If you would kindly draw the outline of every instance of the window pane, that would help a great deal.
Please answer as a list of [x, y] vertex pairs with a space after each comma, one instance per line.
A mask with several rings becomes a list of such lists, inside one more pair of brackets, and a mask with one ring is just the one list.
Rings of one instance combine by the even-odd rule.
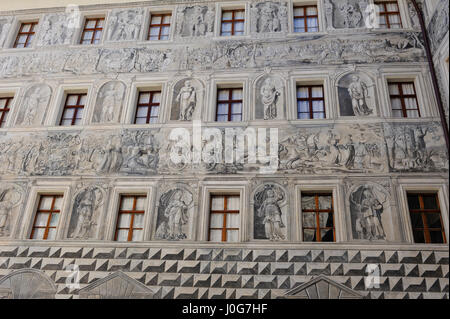
[[234, 122], [238, 122], [242, 121], [242, 116], [240, 115], [232, 115], [231, 117], [231, 121]]
[[306, 12], [308, 13], [306, 14], [310, 16], [312, 15], [316, 15], [318, 14], [317, 9], [317, 7], [315, 6], [308, 6]]
[[161, 24], [162, 20], [162, 17], [160, 16], [153, 16], [151, 20], [152, 22], [152, 24]]
[[134, 214], [134, 223], [133, 227], [136, 228], [143, 228], [143, 226], [144, 214], [140, 213], [141, 214]]
[[420, 209], [419, 196], [415, 195], [408, 195], [408, 203], [409, 209]]
[[171, 20], [171, 15], [165, 15], [163, 19], [163, 23], [166, 24], [170, 24]]
[[331, 229], [322, 229], [321, 232], [321, 241], [324, 242], [332, 242], [334, 241], [333, 230]]
[[302, 213], [303, 217], [303, 227], [316, 227], [316, 214], [314, 213]]
[[222, 228], [223, 226], [223, 214], [220, 214], [214, 213], [210, 215], [210, 228]]
[[313, 101], [312, 103], [314, 113], [315, 112], [323, 112], [324, 110], [323, 101]]
[[150, 36], [153, 37], [151, 36], [156, 36], [156, 38], [159, 34], [159, 32], [160, 28], [158, 27], [152, 27], [150, 30]]
[[402, 108], [401, 100], [398, 98], [393, 98], [391, 99], [392, 109], [397, 110]]
[[234, 14], [230, 11], [225, 11], [224, 13], [223, 11], [222, 18], [224, 20], [231, 20], [232, 18], [232, 14]]
[[227, 223], [226, 228], [239, 228], [240, 224], [240, 214], [235, 213], [233, 214], [227, 214]]
[[241, 11], [235, 11], [235, 19], [244, 19], [245, 12], [243, 10]]
[[33, 234], [32, 239], [43, 239], [45, 233], [45, 229], [43, 228], [37, 228], [33, 230]]
[[299, 101], [298, 104], [298, 111], [301, 112], [309, 112], [309, 102], [307, 101]]
[[127, 213], [122, 213], [120, 214], [119, 215], [118, 227], [120, 228], [128, 228], [130, 227], [131, 219], [131, 214]]
[[422, 214], [418, 213], [410, 213], [411, 219], [411, 223], [413, 228], [422, 228], [424, 227], [423, 223]]
[[432, 194], [434, 195], [425, 195], [421, 196], [423, 197], [424, 208], [427, 209], [437, 209], [438, 207], [436, 199], [436, 195]]
[[228, 115], [218, 115], [217, 117], [217, 121], [220, 122], [227, 122], [228, 120]]
[[323, 113], [314, 113], [314, 114], [313, 118], [316, 119], [323, 119], [325, 118], [325, 114]]
[[409, 110], [405, 113], [407, 113], [407, 117], [410, 118], [416, 118], [420, 117], [418, 111], [413, 111]]
[[427, 213], [426, 216], [429, 229], [430, 228], [440, 228], [442, 227], [440, 213]]
[[227, 242], [238, 242], [239, 232], [238, 230], [227, 230]]
[[315, 230], [304, 229], [303, 232], [304, 239], [302, 239], [306, 242], [311, 242], [315, 241]]
[[311, 196], [305, 195], [302, 194], [301, 200], [302, 208], [303, 209], [316, 209], [315, 198], [315, 196]]
[[403, 117], [403, 112], [400, 110], [393, 110], [392, 114], [394, 118], [395, 117], [398, 118]]
[[117, 235], [117, 241], [127, 241], [128, 239], [128, 230], [118, 230]]
[[87, 20], [85, 27], [85, 28], [90, 29], [95, 28], [96, 24], [96, 20]]
[[294, 16], [304, 16], [304, 8], [294, 8]]
[[322, 87], [313, 87], [312, 90], [312, 97], [316, 98], [317, 97], [323, 97], [323, 91]]
[[141, 211], [145, 210], [145, 207], [146, 197], [137, 197], [136, 202], [136, 210], [141, 210]]
[[215, 242], [221, 242], [222, 240], [222, 230], [210, 230], [210, 241]]
[[242, 91], [243, 93], [242, 89], [233, 89], [232, 94], [232, 99], [235, 100], [241, 100], [242, 98]]
[[36, 218], [35, 225], [33, 226], [42, 227], [47, 226], [49, 215], [48, 213], [38, 213]]
[[300, 98], [307, 98], [309, 97], [308, 88], [306, 87], [299, 87], [297, 90], [297, 97]]
[[214, 196], [213, 198], [212, 196], [211, 206], [211, 210], [223, 210], [224, 208], [224, 197], [220, 196]]
[[239, 210], [240, 202], [240, 197], [238, 196], [230, 196], [232, 197], [228, 197], [228, 203], [227, 201], [228, 209], [229, 210]]
[[143, 234], [143, 230], [133, 230], [132, 237], [132, 241], [142, 241]]
[[158, 92], [154, 92], [153, 94], [152, 103], [160, 103], [161, 99], [161, 93]]
[[399, 95], [400, 93], [398, 87], [398, 85], [396, 84], [390, 84], [389, 87], [389, 93], [392, 95]]
[[415, 94], [414, 89], [414, 85], [412, 83], [408, 83], [406, 84], [402, 84], [403, 94], [406, 95], [411, 95], [409, 94], [413, 95]]
[[51, 215], [51, 217], [49, 226], [54, 227], [56, 227], [58, 223], [60, 213], [59, 215], [59, 213], [55, 213]]
[[413, 234], [414, 238], [414, 242], [417, 243], [425, 243], [425, 239], [424, 234], [422, 231], [414, 231]]
[[122, 201], [121, 210], [131, 210], [133, 209], [134, 197], [129, 196], [125, 197], [126, 196], [122, 197]]
[[159, 113], [159, 107], [155, 107], [155, 106], [151, 108], [151, 114], [150, 112], [151, 117], [157, 117]]
[[319, 209], [331, 209], [332, 207], [332, 196], [319, 196]]
[[218, 93], [218, 100], [224, 101], [229, 100], [229, 91], [227, 90], [219, 90]]
[[139, 104], [148, 104], [150, 100], [150, 94], [148, 93], [141, 93], [139, 96]]
[[47, 241], [48, 240], [54, 240], [56, 237], [56, 228], [52, 228], [48, 229]]
[[332, 213], [319, 213], [319, 221], [320, 227], [333, 227], [333, 218]]
[[78, 95], [70, 95], [67, 97], [67, 101], [66, 105], [68, 106], [72, 106], [77, 105], [78, 101]]
[[138, 106], [137, 111], [136, 117], [140, 118], [145, 117], [147, 116], [148, 108], [149, 107], [139, 107]]
[[50, 210], [52, 205], [53, 199], [53, 197], [51, 196], [42, 196], [41, 198], [40, 207], [38, 207], [42, 210]]
[[234, 114], [238, 114], [242, 113], [242, 103], [233, 103], [232, 106], [232, 113]]
[[443, 236], [441, 231], [430, 231], [430, 235], [431, 243], [444, 243]]
[[400, 11], [398, 9], [397, 3], [393, 3], [395, 2], [391, 3], [386, 3], [386, 7], [388, 12], [396, 12]]
[[300, 113], [298, 117], [300, 119], [311, 119], [311, 117], [309, 113]]

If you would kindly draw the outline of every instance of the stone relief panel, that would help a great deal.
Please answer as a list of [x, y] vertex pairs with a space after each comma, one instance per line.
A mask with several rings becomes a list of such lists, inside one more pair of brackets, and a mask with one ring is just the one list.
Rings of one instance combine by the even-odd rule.
[[98, 231], [100, 214], [106, 199], [105, 190], [104, 186], [90, 185], [85, 187], [80, 185], [81, 189], [78, 190], [74, 196], [72, 207], [72, 213], [69, 226], [68, 238], [79, 239], [95, 239]]
[[72, 24], [70, 24], [71, 18], [69, 15], [62, 13], [58, 14], [49, 14], [44, 17], [40, 29], [39, 36], [37, 43], [41, 46], [70, 44], [72, 40], [75, 30], [76, 30]]
[[254, 230], [254, 239], [267, 239], [274, 241], [286, 240], [287, 236], [287, 225], [289, 225], [288, 217], [287, 192], [279, 185], [275, 183], [267, 183], [261, 185], [255, 190], [253, 198], [254, 216], [253, 226]]
[[189, 186], [182, 184], [177, 184], [170, 187], [163, 187], [160, 193], [159, 200], [157, 204], [157, 217], [155, 239], [168, 240], [176, 240], [193, 239], [193, 235], [192, 230], [195, 210], [194, 209], [194, 195]]
[[5, 44], [5, 42], [7, 38], [13, 22], [13, 17], [6, 16], [4, 17], [0, 17], [0, 48], [2, 48]]
[[122, 73], [127, 73], [131, 72], [135, 70], [136, 50], [134, 49], [104, 49], [101, 53], [96, 70], [101, 73], [109, 73], [113, 72]]
[[178, 20], [175, 33], [177, 37], [189, 37], [208, 36], [213, 35], [214, 29], [215, 11], [214, 6], [202, 6], [198, 5], [196, 6], [191, 6], [179, 7], [177, 12], [177, 16]]
[[94, 110], [92, 121], [94, 123], [118, 123], [121, 110], [125, 95], [126, 86], [123, 82], [117, 81], [111, 81], [104, 84], [99, 90]]
[[348, 205], [350, 212], [352, 234], [353, 240], [386, 241], [391, 241], [396, 238], [393, 220], [393, 211], [389, 194], [393, 192], [388, 184], [384, 185], [370, 182], [362, 182], [351, 186], [348, 192]]
[[5, 276], [0, 279], [0, 299], [54, 299], [57, 291], [55, 283], [43, 272], [35, 269], [21, 269]]
[[35, 84], [28, 88], [23, 97], [20, 105], [20, 109], [16, 121], [16, 125], [21, 126], [25, 126], [42, 125], [51, 99], [52, 91], [51, 87], [45, 84], [41, 83], [39, 84]]
[[143, 9], [139, 8], [133, 9], [113, 9], [110, 14], [108, 18], [108, 28], [107, 39], [110, 41], [120, 41], [137, 40], [139, 39], [142, 22], [144, 13]]
[[357, 117], [373, 116], [377, 114], [376, 99], [376, 93], [374, 81], [367, 75], [361, 72], [354, 72], [347, 74], [340, 78], [337, 84], [338, 90], [338, 96], [340, 116], [359, 116]]
[[199, 120], [201, 117], [201, 111], [203, 106], [204, 92], [204, 86], [199, 80], [191, 78], [187, 78], [179, 81], [173, 86], [172, 105], [170, 119], [173, 120], [186, 121]]
[[435, 172], [448, 170], [448, 159], [446, 154], [444, 145], [445, 143], [439, 123], [416, 124], [384, 123], [385, 146], [388, 154], [388, 163], [390, 172]]
[[255, 33], [288, 32], [288, 8], [286, 2], [263, 1], [259, 1], [251, 4], [250, 12], [251, 32]]
[[269, 75], [265, 75], [256, 81], [255, 86], [256, 90], [255, 95], [256, 99], [255, 116], [256, 119], [273, 120], [280, 119], [284, 118], [285, 94], [285, 87], [282, 79], [276, 76]]
[[25, 197], [25, 194], [23, 188], [17, 184], [7, 183], [0, 183], [0, 238], [10, 237], [12, 229], [20, 212], [20, 207]]
[[442, 41], [448, 32], [449, 28], [449, 6], [448, 1], [441, 0], [436, 7], [434, 14], [431, 19], [429, 23], [428, 28], [429, 36], [431, 41], [432, 51], [436, 51], [442, 42]]
[[360, 28], [365, 27], [364, 18], [366, 13], [365, 12], [368, 4], [368, 0], [324, 0], [325, 16], [327, 21], [328, 29], [337, 29]]

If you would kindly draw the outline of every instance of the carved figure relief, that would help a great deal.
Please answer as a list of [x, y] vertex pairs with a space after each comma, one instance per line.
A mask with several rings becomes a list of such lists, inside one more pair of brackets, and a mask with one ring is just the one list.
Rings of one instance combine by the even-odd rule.
[[2, 184], [0, 187], [0, 237], [9, 237], [11, 233], [12, 227], [14, 224], [17, 212], [16, 211], [16, 207], [20, 204], [23, 197], [23, 193], [17, 185]]
[[324, 8], [326, 21], [327, 29], [329, 30], [333, 30], [334, 28], [334, 6], [331, 0], [324, 0]]
[[100, 88], [94, 110], [93, 121], [95, 123], [107, 123], [118, 122], [118, 117], [120, 113], [121, 107], [124, 99], [126, 87], [122, 82], [116, 81], [112, 81], [107, 83], [106, 83]]
[[189, 231], [189, 225], [192, 221], [193, 205], [193, 194], [185, 188], [177, 187], [162, 194], [159, 200], [158, 206], [157, 229], [155, 237], [156, 239], [177, 240], [187, 239], [190, 236]]
[[138, 8], [135, 9], [114, 9], [108, 18], [109, 22], [108, 27], [109, 32], [108, 33], [107, 39], [111, 41], [139, 40], [140, 31], [143, 17], [143, 10]]
[[215, 12], [214, 7], [206, 6], [193, 6], [189, 7], [183, 7], [179, 8], [178, 15], [181, 18], [177, 25], [177, 30], [176, 34], [181, 37], [193, 37], [211, 35], [214, 30], [214, 24]]
[[5, 44], [5, 42], [8, 36], [8, 34], [12, 25], [12, 22], [13, 18], [11, 17], [4, 17], [0, 18], [0, 48], [2, 48]]
[[360, 73], [350, 73], [341, 78], [338, 83], [338, 91], [340, 111], [340, 116], [368, 116], [375, 115], [376, 112], [375, 93], [373, 82], [367, 75]]
[[71, 219], [69, 227], [69, 238], [80, 239], [87, 239], [92, 238], [95, 234], [95, 228], [99, 225], [97, 225], [99, 214], [99, 210], [104, 201], [104, 194], [100, 188], [96, 186], [89, 186], [79, 191], [74, 200]]
[[342, 28], [354, 28], [361, 27], [363, 21], [362, 17], [363, 17], [358, 1], [354, 0], [345, 0], [343, 1], [336, 1], [335, 4], [337, 5], [338, 13], [338, 20], [340, 23]]
[[97, 170], [98, 173], [116, 173], [120, 168], [123, 162], [123, 156], [122, 151], [121, 142], [120, 138], [116, 137], [111, 137], [108, 141], [106, 146], [101, 152], [101, 156], [99, 164]]
[[286, 206], [286, 196], [284, 190], [279, 186], [275, 184], [265, 184], [254, 194], [254, 235], [255, 239], [268, 239], [272, 241], [286, 240], [286, 224], [287, 222], [286, 211], [282, 212], [282, 207]]
[[122, 137], [122, 149], [124, 150], [123, 155], [124, 161], [121, 170], [123, 172], [134, 175], [141, 175], [155, 173], [159, 162], [159, 154], [160, 146], [154, 134], [149, 131], [125, 131]]
[[283, 82], [280, 78], [272, 76], [264, 76], [263, 78], [259, 79], [256, 83], [257, 96], [256, 97], [257, 102], [256, 106], [255, 115], [257, 119], [272, 120], [279, 119], [283, 117], [284, 109], [284, 87]]
[[42, 25], [39, 33], [41, 36], [38, 42], [41, 46], [70, 44], [72, 39], [73, 34], [75, 30], [75, 27], [69, 24], [71, 17], [66, 14], [51, 14], [45, 16], [42, 22]]
[[51, 98], [52, 90], [48, 85], [44, 84], [35, 84], [28, 89], [25, 93], [22, 100], [21, 106], [16, 122], [17, 125], [26, 126], [37, 125], [41, 125], [43, 121], [45, 115]]
[[264, 1], [266, 2], [253, 3], [251, 7], [251, 28], [252, 32], [264, 33], [277, 32], [288, 32], [288, 16], [287, 12], [288, 12], [286, 3], [274, 2]]
[[174, 87], [174, 93], [173, 97], [174, 101], [171, 113], [171, 120], [191, 121], [191, 120], [200, 118], [201, 104], [203, 97], [203, 87], [201, 83], [197, 80], [193, 79], [187, 79], [178, 82]]

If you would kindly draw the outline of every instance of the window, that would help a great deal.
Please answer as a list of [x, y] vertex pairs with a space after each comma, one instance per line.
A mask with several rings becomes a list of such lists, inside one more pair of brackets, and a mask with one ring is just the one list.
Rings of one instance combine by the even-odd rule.
[[217, 96], [217, 104], [216, 121], [223, 122], [231, 121], [234, 122], [242, 121], [242, 110], [243, 96], [243, 92], [242, 88], [231, 88], [229, 89], [218, 89]]
[[209, 241], [218, 242], [236, 242], [239, 240], [240, 210], [240, 195], [212, 195], [211, 197], [210, 208]]
[[87, 94], [85, 93], [81, 93], [79, 94], [67, 94], [66, 100], [60, 123], [61, 126], [65, 126], [80, 125], [81, 123], [83, 113]]
[[25, 48], [30, 46], [34, 37], [35, 33], [36, 26], [39, 22], [29, 22], [25, 23], [22, 23], [18, 32], [16, 40], [14, 44], [14, 48]]
[[103, 30], [104, 18], [92, 18], [90, 19], [86, 19], [84, 28], [81, 39], [81, 44], [96, 44], [100, 43], [100, 38], [101, 40]]
[[135, 124], [142, 124], [157, 123], [159, 112], [161, 97], [161, 91], [147, 91], [143, 92], [139, 92], [137, 107], [136, 109]]
[[141, 241], [143, 238], [143, 223], [144, 219], [145, 209], [146, 195], [123, 195], [120, 199], [119, 209], [116, 229], [115, 236], [115, 241]]
[[445, 235], [438, 197], [437, 193], [422, 194], [418, 193], [408, 193], [407, 195], [409, 211], [410, 215], [413, 232], [414, 240], [415, 243], [446, 243]]
[[420, 112], [418, 107], [418, 103], [416, 93], [415, 86], [413, 82], [390, 82], [389, 85], [389, 93], [392, 107], [393, 117], [402, 117], [406, 118], [415, 117], [420, 117]]
[[31, 234], [30, 239], [34, 239], [53, 240], [56, 238], [56, 231], [58, 223], [62, 205], [63, 199], [63, 195], [57, 194], [53, 194], [51, 195], [41, 195], [39, 201], [37, 210]]
[[221, 30], [221, 35], [223, 36], [244, 35], [245, 9], [239, 9], [237, 10], [226, 10], [222, 11]]
[[11, 102], [13, 99], [13, 97], [1, 97], [0, 100], [0, 128], [5, 127], [6, 123], [7, 115], [10, 110], [10, 106]]
[[374, 3], [379, 7], [379, 24], [380, 28], [384, 28], [395, 29], [402, 28], [401, 15], [400, 17], [399, 7], [397, 1], [378, 1]]
[[148, 36], [148, 40], [168, 40], [169, 38], [170, 29], [171, 15], [170, 13], [166, 14], [152, 14], [150, 23]]
[[331, 193], [302, 193], [301, 199], [302, 215], [303, 241], [308, 242], [334, 242], [335, 239], [333, 204], [333, 198]]
[[313, 5], [308, 6], [302, 6], [294, 7], [294, 32], [318, 32], [319, 30], [318, 17], [318, 13], [317, 6]]
[[298, 119], [324, 119], [326, 116], [324, 98], [324, 91], [322, 85], [310, 85], [306, 86], [302, 85], [297, 87], [297, 107]]

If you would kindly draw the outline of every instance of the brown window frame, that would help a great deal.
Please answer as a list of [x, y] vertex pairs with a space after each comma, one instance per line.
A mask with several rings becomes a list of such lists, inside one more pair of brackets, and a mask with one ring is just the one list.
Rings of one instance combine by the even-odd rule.
[[[398, 111], [402, 110], [403, 118], [408, 118], [407, 111], [416, 111], [418, 112], [418, 116], [420, 119], [421, 115], [421, 114], [417, 97], [417, 93], [416, 89], [415, 84], [412, 80], [407, 82], [388, 82], [388, 86], [395, 85], [397, 85], [399, 93], [399, 95], [397, 95], [389, 93], [389, 95], [391, 103], [391, 107], [392, 111]], [[406, 109], [406, 104], [404, 100], [408, 98], [414, 98], [416, 101], [417, 109]], [[414, 90], [414, 94], [403, 94], [403, 85], [409, 85], [412, 84]], [[392, 100], [395, 99], [400, 99], [401, 103], [401, 109], [393, 109], [392, 106]]]
[[[61, 116], [60, 122], [60, 126], [64, 125], [63, 124], [63, 121], [72, 119], [72, 121], [70, 126], [74, 126], [77, 119], [77, 115], [79, 111], [79, 109], [84, 109], [85, 105], [83, 105], [79, 104], [82, 97], [82, 96], [86, 96], [87, 99], [87, 93], [69, 93], [71, 94], [67, 94], [63, 110]], [[67, 105], [68, 101], [71, 96], [78, 96], [77, 99], [77, 104], [75, 105]], [[75, 109], [75, 110], [72, 117], [70, 118], [65, 118], [64, 115], [67, 109]], [[82, 118], [79, 119], [82, 121]]]
[[[86, 18], [80, 42], [80, 44], [86, 45], [89, 44], [95, 44], [94, 41], [96, 40], [95, 37], [96, 32], [100, 31], [101, 33], [101, 37], [97, 40], [100, 42], [103, 35], [103, 26], [102, 27], [98, 27], [99, 21], [103, 21], [104, 26], [105, 20], [104, 16], [100, 18]], [[86, 32], [92, 32], [92, 36], [90, 40], [90, 43], [86, 43], [84, 42], [89, 40], [83, 38], [84, 37]], [[87, 28], [87, 24], [91, 21], [96, 21], [95, 27], [93, 28]]]
[[[223, 227], [221, 228], [216, 228], [211, 227], [211, 217], [210, 219], [208, 229], [208, 241], [211, 241], [211, 230], [221, 230], [222, 232], [222, 237], [221, 242], [227, 242], [227, 231], [229, 230], [240, 231], [240, 228], [228, 228], [226, 227], [227, 223], [227, 215], [230, 214], [240, 214], [240, 210], [228, 210], [228, 199], [231, 197], [238, 197], [240, 200], [240, 194], [212, 194], [210, 197], [210, 216], [213, 214], [223, 214]], [[224, 210], [212, 210], [212, 206], [213, 198], [215, 198], [216, 197], [223, 197], [224, 201]]]
[[[160, 13], [158, 14], [151, 14], [148, 32], [147, 40], [149, 41], [159, 41], [161, 40], [162, 32], [163, 27], [169, 27], [168, 41], [170, 34], [171, 23], [163, 23], [165, 17], [170, 17], [172, 23], [172, 13]], [[159, 29], [158, 38], [157, 40], [155, 39], [151, 40], [150, 38], [151, 36], [151, 32], [150, 34], [151, 29], [156, 27], [160, 28]], [[157, 23], [153, 24], [152, 23], [154, 17], [161, 17], [161, 23]]]
[[[380, 27], [391, 29], [391, 27], [390, 16], [397, 15], [398, 15], [400, 23], [400, 30], [403, 26], [402, 17], [401, 18], [399, 3], [398, 5], [398, 1], [375, 1], [374, 4], [377, 5], [382, 5], [383, 9], [384, 10], [379, 12], [380, 16], [385, 16], [386, 24], [380, 24]], [[387, 4], [393, 4], [394, 2], [397, 6], [398, 11], [388, 11], [387, 8]]]
[[7, 115], [11, 109], [10, 106], [11, 101], [15, 98], [13, 97], [8, 97], [0, 97], [0, 100], [6, 100], [4, 108], [0, 107], [0, 128], [3, 128], [3, 124], [5, 124], [6, 127], [6, 123]]
[[[240, 35], [244, 35], [245, 31], [245, 9], [230, 9], [228, 10], [222, 10], [221, 19], [221, 25], [220, 32], [221, 36], [235, 36], [235, 24], [240, 23], [244, 23], [244, 29]], [[224, 35], [223, 29], [222, 27], [224, 23], [231, 23], [231, 34], [228, 34]], [[244, 14], [244, 18], [242, 19], [236, 19], [235, 17], [237, 12], [243, 12]], [[230, 13], [228, 12], [232, 12], [232, 16], [231, 20], [225, 19], [224, 21], [224, 13]]]
[[[118, 241], [118, 236], [119, 230], [128, 230], [128, 233], [127, 242], [132, 242], [133, 235], [133, 231], [136, 230], [144, 230], [144, 228], [139, 228], [133, 227], [134, 225], [134, 218], [136, 214], [145, 214], [145, 209], [143, 210], [136, 210], [136, 205], [138, 197], [139, 198], [147, 198], [147, 195], [131, 195], [125, 194], [127, 195], [122, 195], [120, 196], [119, 207], [116, 222], [116, 227], [115, 232], [114, 241]], [[127, 228], [119, 227], [119, 223], [121, 214], [131, 214], [129, 227]], [[125, 198], [133, 198], [133, 206], [132, 210], [123, 210], [121, 209], [123, 200]]]
[[[162, 92], [160, 89], [159, 91], [156, 90], [152, 91], [139, 91], [137, 101], [135, 115], [134, 120], [134, 124], [138, 124], [137, 122], [138, 116], [137, 118], [139, 108], [147, 107], [146, 123], [145, 124], [156, 124], [154, 123], [150, 123], [150, 119], [154, 118], [158, 119], [160, 115], [161, 105], [161, 101], [156, 103], [151, 101], [153, 101], [154, 94], [160, 94], [162, 99]], [[139, 103], [142, 94], [150, 94], [149, 102], [147, 103]], [[155, 116], [151, 116], [151, 112], [153, 107], [158, 107], [158, 114], [155, 118]], [[145, 123], [138, 123], [140, 124], [144, 124]], [[140, 117], [138, 118], [142, 118], [144, 117]]]
[[[221, 115], [226, 115], [224, 114], [218, 114], [219, 108], [219, 104], [228, 104], [228, 110], [227, 114], [228, 118], [226, 122], [239, 122], [237, 121], [232, 121], [232, 116], [235, 115], [240, 115], [241, 117], [241, 121], [240, 119], [241, 123], [243, 119], [243, 99], [237, 100], [233, 100], [232, 96], [233, 90], [241, 90], [243, 96], [243, 88], [219, 88], [217, 89], [216, 110], [216, 116], [215, 121], [218, 122], [218, 116]], [[233, 108], [233, 104], [241, 104], [241, 113], [232, 113]], [[219, 100], [221, 90], [222, 91], [228, 91], [228, 100]]]
[[[38, 26], [39, 21], [35, 21], [31, 22], [22, 22], [18, 31], [15, 42], [13, 47], [18, 49], [19, 40], [21, 36], [25, 35], [27, 36], [26, 40], [23, 44], [23, 48], [26, 48], [30, 46], [35, 34], [35, 28], [37, 24]], [[26, 25], [31, 25], [30, 30], [26, 32], [22, 31], [25, 26], [28, 26]]]
[[[442, 233], [443, 244], [447, 243], [444, 225], [439, 199], [438, 193], [427, 193], [407, 192], [407, 200], [411, 196], [417, 196], [419, 200], [419, 204], [420, 208], [418, 209], [411, 209], [408, 203], [408, 208], [410, 216], [411, 225], [412, 231], [420, 231], [423, 233], [426, 244], [434, 244], [431, 239], [430, 231], [441, 231]], [[441, 228], [431, 228], [428, 226], [427, 213], [438, 213], [440, 217]], [[425, 209], [424, 204], [423, 197], [426, 196], [431, 196], [431, 194], [435, 196], [437, 207], [437, 209]], [[424, 227], [422, 229], [421, 227], [415, 228], [412, 224], [411, 214], [421, 214], [422, 222]], [[435, 244], [441, 244], [440, 242]]]
[[[326, 119], [327, 113], [326, 115], [325, 99], [325, 95], [324, 88], [323, 84], [315, 85], [303, 85], [299, 84], [301, 85], [297, 85], [296, 89], [297, 109], [297, 119], [302, 119], [299, 114], [309, 114], [309, 119], [323, 119], [322, 118], [314, 118], [314, 113], [319, 113], [319, 114], [323, 113], [324, 117], [323, 118], [324, 119]], [[305, 102], [305, 101], [309, 103], [309, 111], [308, 113], [304, 112], [299, 112], [299, 105], [298, 107], [299, 102]], [[313, 102], [316, 101], [322, 101], [323, 103], [323, 112], [314, 111], [313, 108]], [[314, 98], [312, 96], [312, 89], [316, 87], [320, 87], [322, 90], [322, 97], [318, 97]], [[299, 88], [308, 88], [308, 98], [302, 98], [298, 97], [298, 94]]]
[[[333, 230], [333, 241], [331, 242], [336, 242], [335, 218], [334, 207], [334, 200], [333, 193], [321, 192], [302, 192], [302, 196], [315, 196], [315, 209], [304, 209], [302, 206], [302, 240], [305, 242], [322, 242], [321, 231], [324, 230]], [[320, 214], [322, 213], [332, 214], [333, 222], [333, 227], [320, 227]], [[316, 220], [316, 227], [305, 227], [303, 221], [303, 213], [314, 213]], [[319, 196], [324, 196], [331, 197], [331, 209], [319, 209]], [[315, 230], [315, 234], [316, 240], [314, 241], [305, 241], [305, 230]]]
[[[319, 20], [318, 9], [317, 5], [306, 5], [302, 6], [294, 6], [294, 13], [296, 8], [297, 9], [303, 8], [304, 10], [304, 15], [302, 16], [294, 16], [294, 33], [300, 33], [315, 32], [319, 32]], [[295, 30], [295, 20], [297, 19], [304, 19], [305, 32], [296, 31]], [[308, 18], [316, 18], [317, 20], [317, 31], [308, 31]], [[308, 15], [307, 13], [307, 9], [309, 8], [312, 7], [316, 9], [317, 14], [315, 15]]]
[[[34, 239], [37, 240], [46, 240], [48, 239], [48, 235], [49, 229], [57, 229], [57, 226], [49, 226], [52, 218], [53, 213], [54, 214], [60, 214], [61, 210], [56, 209], [56, 211], [54, 208], [55, 202], [57, 198], [63, 198], [63, 194], [42, 194], [44, 195], [40, 195], [40, 196], [37, 208], [34, 219], [32, 230], [30, 235], [30, 239], [33, 239], [35, 229], [40, 229], [44, 228], [45, 229], [44, 236], [42, 239]], [[46, 226], [36, 226], [36, 223], [39, 213], [44, 213], [49, 214]], [[46, 197], [53, 197], [52, 202], [50, 210], [44, 210], [40, 209], [41, 203], [42, 203], [42, 199]], [[58, 224], [59, 222], [59, 217], [58, 219]]]

